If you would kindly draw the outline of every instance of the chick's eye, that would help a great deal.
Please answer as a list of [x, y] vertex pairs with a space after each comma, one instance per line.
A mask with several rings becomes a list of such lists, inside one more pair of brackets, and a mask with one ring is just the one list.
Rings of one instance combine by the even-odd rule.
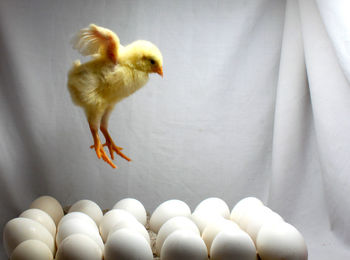
[[150, 62], [153, 66], [155, 64], [155, 60], [151, 59], [150, 58]]

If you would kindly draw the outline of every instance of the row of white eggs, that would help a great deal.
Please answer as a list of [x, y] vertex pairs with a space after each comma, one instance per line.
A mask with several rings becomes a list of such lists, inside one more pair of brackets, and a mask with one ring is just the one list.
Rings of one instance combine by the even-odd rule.
[[258, 198], [248, 197], [238, 202], [230, 212], [228, 205], [220, 198], [210, 198], [201, 202], [192, 213], [187, 204], [178, 200], [170, 200], [163, 203], [156, 208], [150, 219], [150, 229], [157, 233], [156, 244], [156, 254], [160, 256], [160, 260], [187, 259], [207, 260], [207, 255], [214, 260], [230, 259], [251, 260], [257, 259], [257, 252], [262, 260], [304, 260], [308, 258], [307, 248], [303, 237], [297, 229], [284, 221], [282, 217], [264, 205]]
[[[246, 198], [237, 203], [230, 214], [228, 206], [223, 200], [216, 198], [209, 198], [200, 203], [192, 213], [187, 204], [178, 200], [169, 200], [158, 206], [151, 216], [150, 221], [150, 229], [157, 234], [155, 252], [163, 260], [182, 259], [201, 260], [208, 259], [208, 253], [211, 259], [257, 259], [255, 244], [262, 260], [287, 259], [303, 260], [307, 258], [307, 252], [304, 240], [298, 231], [269, 209], [264, 206], [261, 201], [255, 198]], [[71, 207], [68, 214], [63, 217], [63, 211], [61, 206], [53, 197], [43, 196], [32, 203], [31, 208], [38, 208], [44, 211], [36, 209], [25, 211], [19, 218], [9, 221], [4, 230], [4, 241], [6, 250], [12, 260], [25, 260], [29, 259], [46, 260], [52, 259], [55, 254], [55, 238], [58, 248], [55, 260], [86, 259], [96, 260], [105, 259], [153, 259], [149, 235], [144, 226], [147, 218], [145, 209], [141, 203], [134, 199], [124, 199], [117, 203], [113, 208], [104, 215], [96, 203], [85, 200], [79, 201]], [[25, 234], [29, 229], [33, 230], [36, 225], [36, 234]], [[54, 223], [58, 224], [57, 229], [57, 236], [51, 236], [56, 232]], [[48, 231], [40, 230], [44, 225]], [[37, 217], [35, 212], [42, 217]], [[46, 235], [50, 234], [52, 239]]]
[[[89, 200], [81, 200], [72, 205], [69, 210], [68, 214], [64, 216], [63, 208], [57, 200], [49, 196], [42, 196], [37, 199], [31, 204], [30, 209], [23, 212], [20, 216], [9, 221], [5, 226], [3, 234], [3, 239], [5, 250], [11, 260], [50, 260], [54, 258], [57, 260], [77, 260], [82, 259], [86, 260], [117, 259], [122, 259], [123, 250], [114, 250], [119, 247], [122, 241], [127, 241], [130, 236], [139, 241], [138, 248], [140, 255], [147, 253], [153, 257], [148, 232], [144, 226], [147, 220], [147, 216], [145, 208], [139, 201], [130, 198], [119, 201], [113, 208], [104, 215], [97, 204]], [[129, 241], [129, 251], [134, 251], [133, 247], [135, 242]], [[124, 246], [120, 247], [125, 249], [128, 249]], [[143, 248], [145, 252], [141, 252]]]

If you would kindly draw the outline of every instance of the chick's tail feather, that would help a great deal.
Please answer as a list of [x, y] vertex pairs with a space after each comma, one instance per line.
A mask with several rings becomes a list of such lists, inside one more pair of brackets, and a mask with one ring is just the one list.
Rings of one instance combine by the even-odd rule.
[[85, 56], [90, 56], [88, 55], [94, 56], [98, 54], [102, 57], [106, 57], [116, 64], [118, 56], [119, 40], [118, 36], [110, 30], [90, 23], [90, 26], [79, 31], [72, 40], [73, 47], [78, 50], [81, 54]]

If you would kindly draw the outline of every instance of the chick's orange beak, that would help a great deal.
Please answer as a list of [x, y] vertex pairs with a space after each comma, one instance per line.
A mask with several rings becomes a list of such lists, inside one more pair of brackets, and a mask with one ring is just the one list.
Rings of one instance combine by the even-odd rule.
[[155, 69], [155, 71], [156, 73], [163, 77], [163, 67], [161, 66]]

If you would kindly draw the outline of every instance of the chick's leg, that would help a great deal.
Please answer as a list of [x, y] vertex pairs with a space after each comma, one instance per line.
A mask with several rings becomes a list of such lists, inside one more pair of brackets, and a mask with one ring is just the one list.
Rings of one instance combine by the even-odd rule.
[[95, 149], [96, 154], [99, 159], [101, 158], [108, 163], [111, 167], [116, 168], [117, 168], [115, 164], [111, 161], [104, 150], [99, 137], [98, 131], [100, 124], [101, 119], [104, 112], [104, 108], [95, 108], [97, 107], [91, 108], [88, 107], [84, 109], [88, 120], [90, 129], [93, 138], [94, 144], [90, 147]]
[[95, 144], [91, 147], [95, 148], [96, 154], [99, 159], [101, 158], [105, 161], [113, 168], [117, 168], [116, 166], [110, 159], [105, 152], [101, 143], [98, 133], [98, 127], [95, 126], [90, 123], [89, 122], [90, 129], [93, 137], [94, 143]]
[[131, 161], [131, 159], [121, 152], [122, 148], [117, 146], [114, 142], [110, 135], [108, 131], [108, 123], [109, 117], [114, 107], [115, 106], [110, 106], [105, 112], [102, 118], [101, 122], [100, 129], [103, 134], [105, 138], [106, 141], [107, 142], [103, 145], [108, 147], [112, 160], [114, 159], [114, 152], [115, 152], [120, 156], [126, 160], [129, 161]]

